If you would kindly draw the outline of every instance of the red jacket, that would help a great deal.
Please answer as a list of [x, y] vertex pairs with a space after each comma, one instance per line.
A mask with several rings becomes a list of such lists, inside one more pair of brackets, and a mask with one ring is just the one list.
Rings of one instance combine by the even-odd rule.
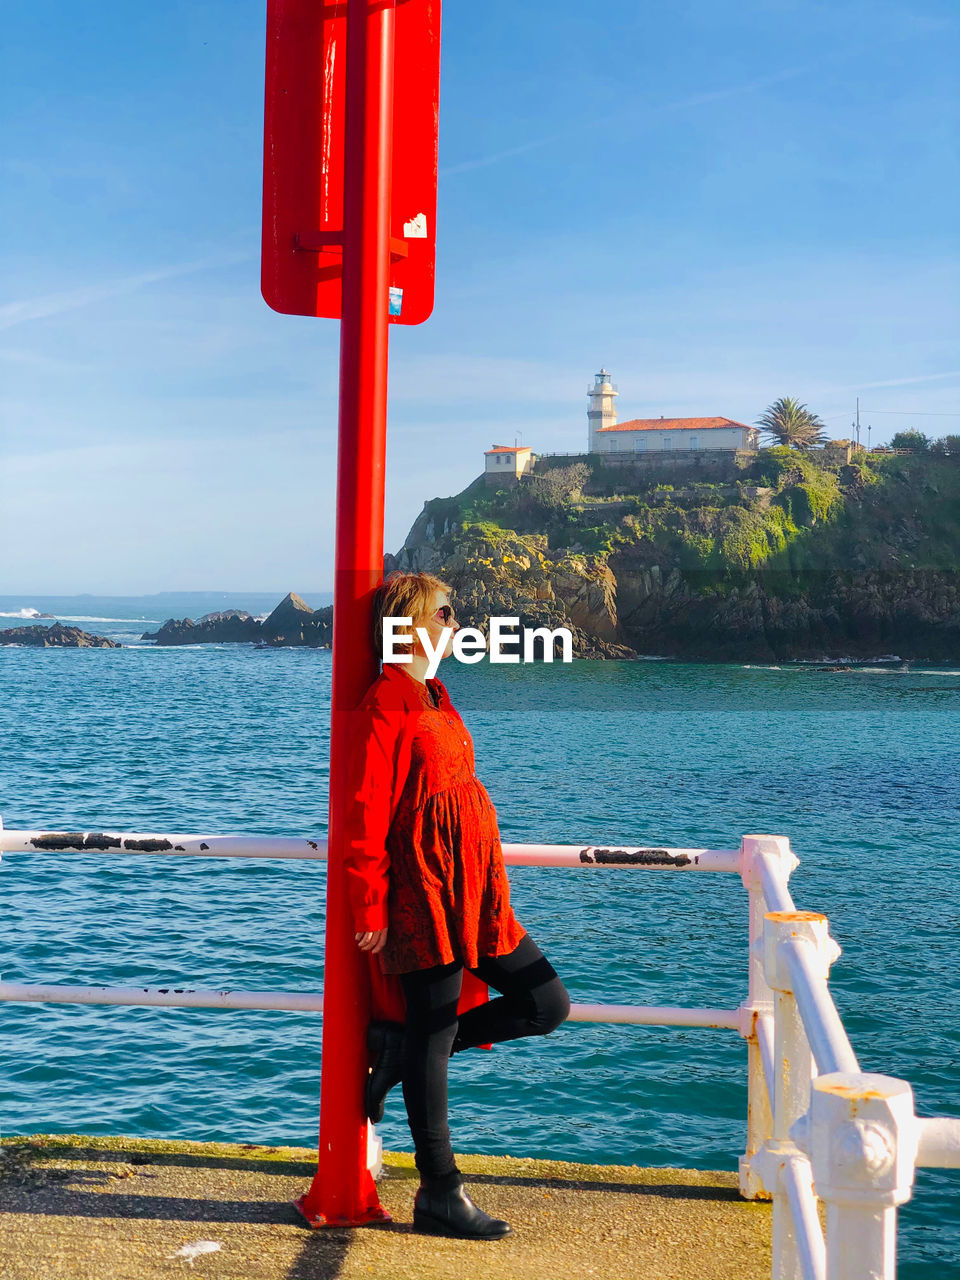
[[[391, 975], [462, 959], [468, 971], [482, 955], [500, 955], [514, 950], [525, 933], [511, 910], [494, 806], [476, 774], [472, 739], [440, 679], [419, 683], [399, 664], [389, 663], [351, 715], [345, 857], [347, 885], [356, 933], [387, 928], [387, 943], [379, 958], [382, 975]], [[487, 989], [465, 972], [464, 992], [472, 992], [465, 1008], [485, 997]], [[399, 983], [378, 983], [374, 973], [374, 985], [395, 991]]]

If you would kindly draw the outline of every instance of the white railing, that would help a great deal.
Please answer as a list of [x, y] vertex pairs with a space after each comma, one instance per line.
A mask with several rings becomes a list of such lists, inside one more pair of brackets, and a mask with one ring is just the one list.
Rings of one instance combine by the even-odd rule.
[[[960, 1167], [960, 1118], [917, 1118], [909, 1083], [888, 1076], [862, 1072], [827, 987], [828, 970], [841, 951], [829, 934], [825, 915], [796, 910], [786, 882], [797, 863], [786, 840], [774, 837], [743, 838], [741, 875], [750, 897], [749, 1007], [755, 1030], [748, 1038], [748, 1143], [740, 1164], [741, 1193], [751, 1198], [773, 1197], [773, 1280], [893, 1280], [896, 1273], [896, 1207], [910, 1198], [916, 1167]], [[821, 1228], [817, 1200], [825, 1207], [826, 1233]]]
[[[896, 1267], [896, 1207], [910, 1198], [916, 1167], [960, 1167], [960, 1119], [916, 1117], [909, 1083], [887, 1076], [862, 1073], [827, 987], [828, 968], [840, 953], [821, 914], [796, 910], [787, 883], [798, 862], [784, 837], [744, 835], [739, 850], [504, 844], [507, 865], [738, 873], [749, 894], [748, 995], [738, 1009], [573, 1004], [571, 1021], [727, 1028], [738, 1031], [748, 1042], [747, 1150], [740, 1159], [740, 1191], [746, 1199], [773, 1199], [773, 1280], [894, 1280]], [[75, 852], [126, 856], [229, 857], [325, 860], [326, 841], [299, 838], [3, 829], [0, 821], [0, 853]], [[0, 1001], [323, 1011], [320, 993], [48, 985], [0, 982]], [[370, 1139], [370, 1166], [379, 1163], [379, 1139]], [[826, 1233], [821, 1228], [818, 1200], [825, 1209]]]

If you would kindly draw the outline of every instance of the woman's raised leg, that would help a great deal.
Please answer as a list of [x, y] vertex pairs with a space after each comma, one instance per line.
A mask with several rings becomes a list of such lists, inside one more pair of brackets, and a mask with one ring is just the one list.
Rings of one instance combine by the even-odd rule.
[[452, 1052], [480, 1045], [501, 1042], [532, 1035], [545, 1034], [559, 1026], [569, 1016], [570, 1000], [567, 991], [552, 965], [529, 935], [525, 934], [517, 948], [506, 955], [483, 958], [472, 972], [502, 995], [468, 1011], [459, 1018], [459, 1027], [452, 1046]]

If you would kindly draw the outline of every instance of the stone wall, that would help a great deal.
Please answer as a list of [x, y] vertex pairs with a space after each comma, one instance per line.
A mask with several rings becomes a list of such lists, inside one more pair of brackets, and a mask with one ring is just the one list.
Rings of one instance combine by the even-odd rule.
[[744, 469], [755, 463], [758, 453], [752, 450], [713, 450], [679, 451], [656, 453], [615, 453], [538, 456], [534, 465], [535, 474], [557, 467], [564, 467], [579, 462], [587, 463], [593, 469], [594, 481], [585, 486], [585, 493], [602, 487], [602, 481], [611, 474], [623, 474], [624, 482], [634, 477], [641, 487], [651, 482], [682, 483], [699, 480], [717, 482], [737, 480]]

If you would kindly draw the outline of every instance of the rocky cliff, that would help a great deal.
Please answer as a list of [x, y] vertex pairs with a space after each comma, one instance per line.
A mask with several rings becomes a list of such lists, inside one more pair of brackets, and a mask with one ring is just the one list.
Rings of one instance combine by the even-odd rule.
[[543, 470], [512, 488], [491, 492], [478, 480], [459, 496], [428, 501], [397, 556], [387, 557], [387, 567], [429, 570], [452, 584], [459, 621], [483, 629], [490, 614], [519, 616], [523, 625], [569, 625], [579, 657], [625, 657], [637, 653], [699, 659], [757, 661], [898, 655], [905, 659], [960, 662], [960, 458], [873, 456], [851, 466], [822, 450], [819, 457], [780, 448], [764, 450], [729, 483], [691, 483], [685, 471], [674, 485], [587, 465]]
[[615, 577], [603, 557], [571, 552], [551, 559], [545, 535], [522, 535], [490, 525], [448, 527], [440, 532], [422, 517], [397, 556], [387, 556], [385, 570], [428, 571], [451, 584], [459, 625], [475, 627], [487, 635], [491, 616], [519, 617], [519, 627], [570, 628], [575, 656], [597, 658], [635, 658], [636, 652], [623, 640], [617, 612]]

